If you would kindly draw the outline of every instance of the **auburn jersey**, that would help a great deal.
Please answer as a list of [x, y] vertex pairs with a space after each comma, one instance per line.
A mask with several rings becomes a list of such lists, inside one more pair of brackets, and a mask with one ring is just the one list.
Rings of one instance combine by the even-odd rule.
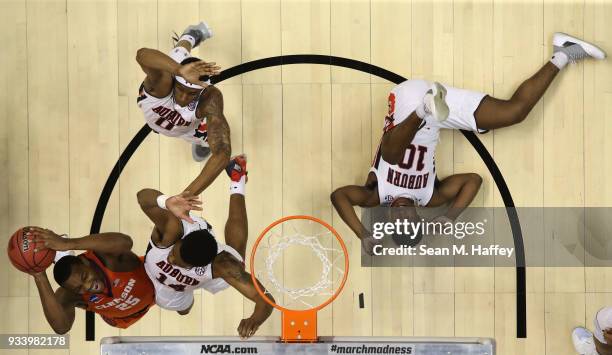
[[[213, 294], [230, 287], [223, 278], [213, 278], [212, 264], [200, 267], [185, 268], [168, 263], [168, 257], [174, 246], [164, 248], [158, 246], [151, 240], [147, 249], [145, 260], [145, 268], [149, 278], [153, 281], [156, 292], [156, 302], [160, 307], [171, 310], [182, 310], [186, 307], [184, 300], [185, 294], [192, 293], [195, 289], [202, 288]], [[181, 219], [183, 227], [183, 238], [193, 231], [205, 229], [214, 237], [213, 227], [203, 219], [196, 216], [191, 216], [195, 223], [191, 223]], [[242, 257], [236, 250], [229, 246], [217, 242], [218, 248], [216, 253], [227, 252], [242, 262]]]
[[175, 104], [172, 92], [164, 98], [156, 98], [145, 91], [144, 84], [140, 86], [137, 102], [143, 112], [145, 120], [148, 126], [156, 132], [171, 137], [179, 137], [192, 143], [198, 144], [202, 146], [208, 146], [207, 136], [208, 134], [207, 129], [206, 118], [196, 118], [196, 112], [200, 98], [199, 96], [185, 107], [181, 107]]
[[[430, 120], [423, 120], [419, 129], [405, 152], [401, 161], [397, 164], [390, 164], [382, 158], [380, 145], [370, 170], [376, 174], [378, 187], [379, 198], [382, 205], [389, 205], [396, 199], [400, 197], [408, 198], [414, 201], [417, 206], [426, 206], [433, 194], [436, 176], [435, 163], [435, 152], [439, 139], [439, 133], [440, 127]], [[393, 88], [388, 97], [388, 114], [385, 118], [384, 133], [388, 132], [407, 119], [418, 103], [418, 95], [411, 95], [412, 85], [421, 83], [407, 83]]]

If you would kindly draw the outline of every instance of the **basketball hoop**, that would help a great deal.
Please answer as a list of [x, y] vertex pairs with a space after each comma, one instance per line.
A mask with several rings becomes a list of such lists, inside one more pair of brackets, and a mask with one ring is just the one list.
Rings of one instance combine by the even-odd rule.
[[[317, 342], [317, 312], [335, 300], [344, 287], [348, 275], [349, 265], [348, 253], [345, 244], [335, 229], [325, 222], [315, 217], [303, 215], [283, 217], [270, 225], [259, 235], [252, 250], [250, 261], [251, 277], [257, 291], [267, 303], [281, 311], [281, 325], [282, 329], [281, 340], [285, 342]], [[321, 275], [308, 286], [297, 287], [287, 285], [288, 281], [278, 280], [284, 277], [284, 268], [280, 269], [283, 275], [279, 277], [276, 265], [282, 262], [290, 268], [297, 264], [287, 264], [287, 260], [293, 259], [297, 256], [302, 260], [318, 260], [321, 265]], [[312, 264], [298, 266], [304, 270], [308, 269], [312, 274], [316, 261]], [[267, 289], [263, 291], [256, 279]]]

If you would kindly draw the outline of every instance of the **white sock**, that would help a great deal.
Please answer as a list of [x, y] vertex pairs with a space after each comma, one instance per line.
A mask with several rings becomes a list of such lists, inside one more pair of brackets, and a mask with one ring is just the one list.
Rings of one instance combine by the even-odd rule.
[[240, 180], [241, 181], [235, 182], [236, 181], [231, 181], [230, 186], [230, 194], [236, 194], [236, 193], [240, 194], [245, 195], [246, 180], [246, 176], [242, 176]]
[[550, 61], [553, 65], [554, 64], [557, 68], [562, 69], [566, 66], [569, 60], [568, 56], [563, 52], [559, 51], [558, 51], [553, 54], [553, 55]]
[[179, 38], [179, 42], [181, 41], [185, 41], [189, 42], [192, 48], [195, 46], [196, 41], [194, 37], [190, 35], [186, 34], [184, 34]]
[[423, 103], [421, 103], [415, 110], [416, 115], [420, 118], [423, 119], [427, 116], [427, 113], [425, 109], [425, 104]]
[[190, 56], [190, 55], [189, 51], [185, 48], [181, 46], [180, 46], [173, 48], [170, 52], [169, 56], [175, 61], [178, 63], [180, 63], [186, 58]]

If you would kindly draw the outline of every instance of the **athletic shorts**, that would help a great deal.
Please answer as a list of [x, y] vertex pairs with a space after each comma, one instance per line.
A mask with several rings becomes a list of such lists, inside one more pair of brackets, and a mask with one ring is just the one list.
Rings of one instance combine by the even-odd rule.
[[103, 315], [100, 315], [105, 322], [110, 325], [118, 328], [125, 329], [135, 323], [139, 320], [147, 313], [151, 306], [148, 306], [142, 310], [135, 313], [129, 316], [119, 318], [115, 318], [107, 317]]
[[[474, 113], [479, 106], [486, 94], [479, 92], [457, 88], [442, 84], [447, 90], [446, 101], [449, 107], [449, 117], [444, 121], [437, 124], [439, 128], [446, 129], [459, 129], [483, 133], [487, 130], [481, 130], [477, 127]], [[392, 99], [394, 107], [393, 122], [391, 123], [387, 122], [386, 125], [392, 124], [394, 126], [398, 125], [404, 120], [423, 102], [423, 98], [432, 85], [429, 81], [415, 79], [405, 81], [393, 88], [390, 95], [395, 97], [389, 99], [391, 105]], [[389, 130], [391, 127], [386, 126], [385, 131]]]

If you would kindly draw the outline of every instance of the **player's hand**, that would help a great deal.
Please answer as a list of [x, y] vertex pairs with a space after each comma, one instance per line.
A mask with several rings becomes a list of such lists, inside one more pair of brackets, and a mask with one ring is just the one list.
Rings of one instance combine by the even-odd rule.
[[202, 61], [198, 61], [183, 65], [178, 69], [178, 74], [190, 83], [198, 85], [205, 87], [209, 85], [209, 84], [199, 79], [202, 76], [211, 76], [219, 74], [220, 67], [214, 62], [209, 63]]
[[36, 246], [34, 251], [37, 251], [45, 248], [57, 251], [62, 251], [71, 250], [71, 244], [69, 238], [65, 238], [57, 234], [50, 230], [37, 227], [28, 227], [26, 232], [26, 236], [31, 236]]
[[201, 202], [198, 196], [192, 194], [188, 191], [185, 191], [180, 194], [171, 197], [166, 200], [166, 208], [178, 218], [185, 220], [190, 223], [194, 223], [193, 219], [189, 216], [189, 211], [194, 210], [198, 211], [202, 211]]
[[376, 245], [378, 245], [382, 244], [382, 240], [376, 239], [372, 236], [371, 235], [361, 238], [362, 251], [366, 254], [369, 255], [374, 255], [374, 251], [373, 250]]
[[249, 337], [253, 336], [258, 329], [262, 322], [252, 317], [244, 319], [240, 322], [240, 323], [237, 330], [238, 330], [239, 336], [243, 339], [249, 338]]

